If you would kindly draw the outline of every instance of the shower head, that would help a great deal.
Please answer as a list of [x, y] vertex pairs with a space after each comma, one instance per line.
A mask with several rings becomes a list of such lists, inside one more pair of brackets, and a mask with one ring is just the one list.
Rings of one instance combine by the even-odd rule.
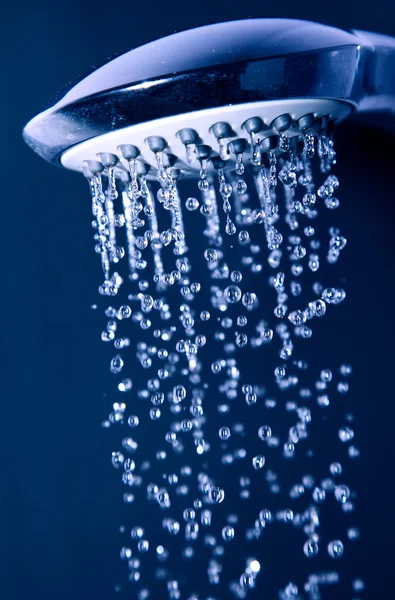
[[222, 160], [233, 163], [238, 154], [253, 152], [257, 139], [263, 152], [276, 148], [279, 134], [286, 132], [296, 142], [306, 131], [330, 133], [333, 125], [352, 114], [368, 117], [378, 113], [392, 113], [392, 119], [386, 119], [386, 127], [392, 127], [395, 113], [395, 79], [387, 76], [395, 71], [395, 39], [363, 32], [348, 32], [312, 22], [284, 19], [250, 19], [206, 26], [175, 34], [130, 51], [112, 60], [77, 83], [55, 104], [31, 120], [24, 129], [24, 139], [38, 154], [50, 162], [73, 170], [98, 169], [113, 166], [118, 177], [127, 172], [128, 160], [136, 158], [139, 169], [154, 178], [157, 170], [156, 154], [163, 151], [166, 164], [185, 176], [197, 174], [203, 160], [219, 154]]

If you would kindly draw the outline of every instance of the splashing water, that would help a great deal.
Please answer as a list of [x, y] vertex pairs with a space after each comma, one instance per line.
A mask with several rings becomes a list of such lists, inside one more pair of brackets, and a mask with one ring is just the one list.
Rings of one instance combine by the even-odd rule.
[[[206, 157], [201, 160], [199, 181], [180, 181], [175, 170], [166, 166], [165, 153], [157, 152], [157, 182], [138, 174], [138, 160], [129, 159], [129, 177], [115, 178], [113, 169], [89, 176], [93, 208], [96, 251], [100, 256], [105, 279], [98, 289], [102, 297], [111, 297], [112, 306], [105, 306], [106, 325], [100, 338], [115, 347], [109, 367], [116, 378], [116, 398], [104, 427], [119, 427], [119, 446], [111, 455], [125, 487], [123, 501], [130, 506], [130, 522], [121, 526], [124, 542], [121, 551], [135, 599], [161, 598], [194, 600], [275, 596], [284, 600], [323, 598], [324, 589], [341, 581], [337, 562], [360, 535], [352, 520], [355, 494], [343, 479], [343, 463], [360, 455], [354, 443], [353, 416], [345, 413], [336, 426], [348, 390], [351, 365], [338, 364], [315, 373], [305, 358], [309, 344], [314, 356], [326, 342], [322, 339], [306, 343], [321, 320], [346, 298], [345, 290], [334, 283], [332, 271], [348, 242], [333, 225], [327, 238], [321, 222], [339, 206], [337, 177], [328, 173], [336, 158], [331, 138], [308, 131], [299, 150], [282, 132], [276, 149], [264, 154], [255, 142], [251, 162], [239, 153], [232, 169], [222, 160], [214, 171]], [[349, 522], [342, 533], [338, 524], [321, 527], [326, 515], [332, 520], [335, 509]], [[269, 587], [274, 564], [281, 564], [281, 589]], [[353, 579], [352, 589], [359, 592], [364, 588], [363, 580]], [[305, 561], [305, 569], [291, 569], [292, 560]], [[319, 271], [329, 279], [324, 283], [317, 279]], [[194, 158], [187, 147], [189, 163]]]

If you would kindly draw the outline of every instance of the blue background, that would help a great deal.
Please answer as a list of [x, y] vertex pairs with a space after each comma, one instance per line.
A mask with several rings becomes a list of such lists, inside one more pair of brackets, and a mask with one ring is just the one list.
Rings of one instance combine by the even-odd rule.
[[[26, 121], [38, 112], [61, 87], [113, 54], [175, 31], [224, 20], [249, 17], [298, 17], [343, 27], [366, 29], [395, 35], [395, 9], [392, 0], [315, 2], [304, 0], [273, 3], [224, 1], [116, 2], [70, 0], [66, 2], [14, 2], [2, 7], [1, 36], [1, 187], [1, 309], [0, 518], [0, 596], [1, 600], [110, 599], [120, 571], [118, 530], [121, 500], [118, 476], [108, 463], [112, 448], [99, 424], [109, 412], [109, 401], [102, 395], [109, 381], [100, 334], [102, 323], [89, 306], [96, 301], [100, 273], [99, 262], [92, 249], [91, 214], [87, 185], [80, 177], [45, 164], [24, 145], [19, 133]], [[344, 123], [337, 133], [338, 168], [343, 204], [343, 229], [347, 234], [348, 298], [341, 310], [338, 325], [342, 327], [341, 352], [354, 366], [350, 405], [357, 416], [358, 442], [362, 455], [356, 469], [360, 497], [358, 517], [362, 532], [361, 546], [356, 555], [356, 571], [369, 582], [364, 598], [392, 597], [394, 549], [393, 483], [395, 410], [393, 397], [394, 277], [394, 197], [395, 139], [384, 133]]]

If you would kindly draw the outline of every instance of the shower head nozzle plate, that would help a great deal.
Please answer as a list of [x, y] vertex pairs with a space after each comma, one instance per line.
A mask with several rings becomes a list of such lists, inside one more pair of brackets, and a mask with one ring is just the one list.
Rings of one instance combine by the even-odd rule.
[[134, 145], [140, 152], [138, 159], [142, 161], [149, 167], [148, 176], [155, 177], [156, 161], [155, 151], [151, 149], [146, 139], [158, 135], [166, 141], [165, 152], [177, 158], [173, 166], [180, 170], [184, 176], [195, 176], [200, 165], [198, 160], [190, 162], [186, 159], [186, 148], [177, 133], [182, 129], [189, 128], [195, 132], [200, 144], [210, 146], [214, 155], [219, 153], [220, 143], [215, 134], [219, 132], [212, 126], [218, 122], [229, 124], [227, 141], [244, 138], [249, 142], [249, 135], [243, 125], [249, 118], [260, 117], [263, 126], [256, 135], [260, 140], [279, 133], [273, 124], [279, 116], [287, 115], [290, 125], [287, 129], [289, 137], [302, 135], [297, 121], [306, 115], [311, 115], [317, 120], [324, 116], [336, 123], [346, 118], [354, 108], [350, 102], [328, 99], [293, 99], [257, 102], [226, 106], [203, 110], [142, 123], [97, 136], [72, 147], [61, 155], [61, 163], [66, 168], [82, 172], [87, 161], [98, 161], [100, 153], [109, 153], [118, 157], [116, 169], [119, 175], [128, 168], [127, 161], [123, 157], [119, 147], [123, 145]]

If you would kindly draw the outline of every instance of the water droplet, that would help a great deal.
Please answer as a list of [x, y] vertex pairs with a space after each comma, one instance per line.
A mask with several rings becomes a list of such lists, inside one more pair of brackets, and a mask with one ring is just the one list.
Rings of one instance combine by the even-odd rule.
[[254, 469], [259, 470], [263, 468], [265, 464], [265, 457], [262, 455], [256, 455], [252, 460], [252, 462]]
[[340, 463], [336, 462], [330, 464], [330, 470], [331, 474], [335, 476], [343, 474], [342, 473], [342, 467]]
[[239, 287], [235, 285], [229, 285], [225, 290], [225, 295], [226, 301], [230, 304], [236, 303], [239, 302], [242, 296], [242, 293]]
[[341, 441], [346, 443], [347, 442], [351, 441], [354, 437], [354, 433], [352, 429], [346, 426], [339, 429], [339, 437]]
[[[242, 195], [246, 193], [247, 189], [247, 185], [245, 181], [241, 179], [237, 182], [236, 186], [236, 190], [238, 194]], [[239, 173], [236, 174], [242, 175], [244, 173], [239, 170]]]
[[250, 236], [247, 230], [241, 230], [238, 235], [238, 239], [240, 244], [243, 245], [248, 244], [250, 241]]
[[137, 427], [139, 424], [139, 420], [138, 416], [134, 415], [130, 415], [128, 419], [128, 425], [133, 428]]
[[195, 198], [191, 197], [186, 200], [185, 205], [188, 211], [194, 211], [198, 209], [199, 207], [199, 201]]
[[265, 441], [272, 437], [272, 431], [269, 425], [263, 425], [259, 428], [258, 433], [258, 434], [261, 440]]
[[328, 553], [330, 557], [334, 559], [338, 559], [342, 557], [344, 552], [344, 548], [343, 543], [339, 540], [334, 540], [328, 543]]
[[345, 485], [340, 485], [335, 487], [334, 493], [336, 500], [338, 500], [341, 504], [345, 504], [349, 498], [350, 496], [350, 492], [349, 488]]
[[229, 218], [226, 223], [225, 230], [225, 232], [229, 235], [234, 235], [236, 232], [236, 227], [234, 223]]
[[124, 361], [122, 359], [119, 355], [117, 355], [111, 360], [110, 367], [110, 371], [115, 374], [116, 374], [120, 373], [124, 365]]
[[318, 545], [314, 540], [310, 539], [305, 542], [305, 543], [303, 547], [303, 550], [306, 557], [311, 558], [317, 556], [319, 549]]
[[209, 189], [210, 185], [208, 181], [206, 179], [202, 179], [198, 181], [198, 186], [201, 191], [205, 191]]
[[222, 537], [224, 541], [229, 542], [233, 540], [235, 535], [235, 532], [233, 527], [229, 525], [226, 525], [222, 530]]
[[225, 497], [224, 489], [223, 491], [220, 487], [212, 486], [209, 491], [209, 497], [211, 501], [215, 504], [217, 504], [222, 503]]
[[204, 253], [204, 256], [207, 262], [211, 263], [217, 261], [218, 257], [216, 250], [214, 249], [208, 248], [210, 249], [206, 249]]
[[242, 295], [242, 302], [244, 306], [248, 309], [252, 309], [257, 301], [257, 297], [256, 294], [251, 292], [248, 292]]
[[229, 427], [224, 426], [220, 428], [219, 432], [219, 436], [221, 440], [225, 441], [229, 439], [231, 435], [231, 433]]
[[243, 573], [240, 579], [240, 583], [243, 589], [253, 589], [254, 585], [254, 579], [251, 573], [246, 572], [244, 573]]
[[185, 399], [186, 395], [186, 390], [184, 386], [182, 385], [178, 385], [173, 388], [173, 399], [175, 403], [178, 403]]
[[322, 488], [315, 487], [313, 491], [313, 498], [316, 503], [319, 504], [325, 501], [326, 497], [326, 493], [325, 490], [321, 489]]

